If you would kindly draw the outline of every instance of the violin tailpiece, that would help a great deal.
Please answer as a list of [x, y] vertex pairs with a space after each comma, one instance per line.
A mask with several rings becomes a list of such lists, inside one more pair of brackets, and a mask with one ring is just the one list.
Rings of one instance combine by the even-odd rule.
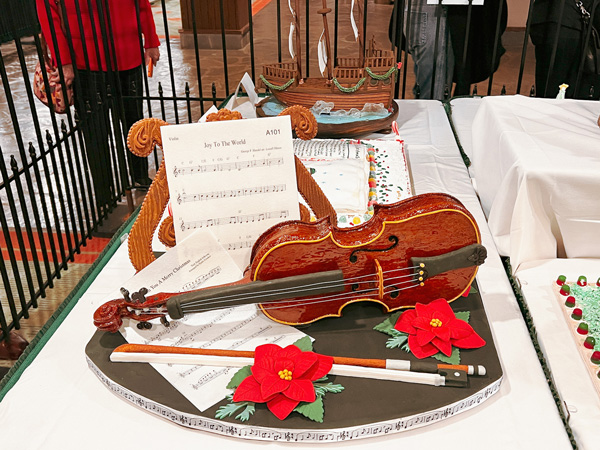
[[454, 251], [431, 257], [411, 257], [412, 265], [419, 268], [423, 273], [421, 276], [424, 280], [445, 272], [451, 270], [482, 265], [487, 257], [487, 250], [482, 244], [473, 244]]

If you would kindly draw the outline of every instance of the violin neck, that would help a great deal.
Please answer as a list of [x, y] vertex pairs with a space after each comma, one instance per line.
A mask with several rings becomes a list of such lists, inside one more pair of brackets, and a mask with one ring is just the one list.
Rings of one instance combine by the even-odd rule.
[[173, 319], [179, 319], [189, 313], [196, 313], [237, 306], [260, 303], [264, 304], [276, 301], [300, 297], [342, 292], [345, 290], [343, 274], [341, 270], [305, 274], [265, 281], [253, 281], [249, 283], [215, 287], [179, 294], [172, 297], [167, 301], [166, 305], [169, 316]]

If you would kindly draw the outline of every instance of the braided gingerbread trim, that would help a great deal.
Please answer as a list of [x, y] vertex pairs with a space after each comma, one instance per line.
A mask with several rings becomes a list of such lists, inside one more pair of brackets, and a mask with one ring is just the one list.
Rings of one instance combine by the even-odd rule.
[[159, 229], [158, 233], [158, 237], [161, 243], [170, 249], [176, 245], [176, 240], [175, 236], [174, 225], [172, 216], [167, 216], [162, 222]]
[[[133, 225], [129, 235], [128, 244], [129, 257], [132, 264], [138, 272], [156, 259], [152, 250], [152, 239], [169, 199], [169, 194], [166, 176], [166, 169], [163, 160], [143, 202], [141, 210]], [[155, 145], [162, 146], [160, 127], [169, 123], [153, 118], [139, 120], [133, 125], [128, 133], [127, 144], [131, 152], [139, 156], [148, 156], [152, 151]]]

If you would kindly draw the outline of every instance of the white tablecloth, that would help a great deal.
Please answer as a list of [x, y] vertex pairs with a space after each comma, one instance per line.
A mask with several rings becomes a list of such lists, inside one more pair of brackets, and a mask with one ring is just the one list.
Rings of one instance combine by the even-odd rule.
[[[401, 135], [406, 142], [416, 193], [444, 191], [457, 196], [474, 215], [480, 226], [484, 245], [488, 248], [488, 260], [480, 269], [477, 278], [503, 368], [504, 378], [499, 392], [476, 408], [427, 427], [386, 436], [326, 445], [332, 448], [360, 448], [368, 449], [395, 448], [428, 449], [438, 445], [448, 449], [525, 449], [540, 448], [567, 449], [571, 447], [535, 353], [523, 320], [458, 150], [441, 103], [434, 101], [401, 101], [399, 122]], [[88, 368], [85, 361], [84, 348], [94, 330], [91, 319], [93, 311], [104, 301], [107, 293], [134, 273], [127, 259], [127, 248], [122, 245], [106, 267], [0, 404], [0, 439], [4, 448], [49, 449], [83, 448], [104, 450], [108, 447], [162, 449], [174, 447], [215, 449], [282, 448], [317, 448], [309, 444], [271, 443], [244, 441], [180, 427], [136, 407], [110, 392]]]
[[600, 259], [554, 259], [543, 261], [525, 263], [517, 275], [523, 293], [532, 316], [538, 339], [561, 399], [565, 402], [570, 417], [569, 424], [580, 449], [598, 449], [600, 439], [600, 400], [586, 369], [553, 291], [552, 286], [559, 275], [565, 275], [568, 281], [576, 281], [579, 275], [585, 275], [590, 282], [595, 282], [600, 274]]
[[510, 256], [513, 270], [517, 271], [523, 262], [561, 257], [600, 257], [600, 210], [600, 129], [596, 122], [600, 113], [600, 102], [564, 100], [547, 100], [518, 96], [484, 97], [472, 125], [472, 160], [479, 196], [500, 254]]

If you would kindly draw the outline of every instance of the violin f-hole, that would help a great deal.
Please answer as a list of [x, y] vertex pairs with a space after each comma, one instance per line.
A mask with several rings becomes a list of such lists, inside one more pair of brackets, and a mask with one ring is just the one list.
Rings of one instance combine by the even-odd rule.
[[356, 263], [358, 259], [357, 253], [362, 252], [383, 252], [391, 250], [398, 245], [399, 240], [396, 236], [392, 235], [387, 239], [393, 244], [386, 248], [362, 248], [354, 250], [349, 257], [349, 261], [352, 263]]

